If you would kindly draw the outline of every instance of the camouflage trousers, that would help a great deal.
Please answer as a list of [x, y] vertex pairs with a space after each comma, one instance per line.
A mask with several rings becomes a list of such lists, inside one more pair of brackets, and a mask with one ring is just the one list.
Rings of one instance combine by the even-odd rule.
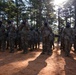
[[10, 53], [14, 52], [14, 50], [15, 40], [11, 38], [9, 40], [10, 52]]
[[76, 52], [76, 39], [74, 39], [74, 48]]
[[0, 39], [0, 47], [1, 51], [5, 51], [6, 47], [6, 43], [5, 39]]
[[23, 53], [27, 53], [28, 51], [28, 40], [27, 42], [26, 38], [21, 38], [22, 45]]
[[64, 50], [64, 38], [61, 38], [61, 47], [60, 48]]
[[42, 43], [43, 43], [43, 49], [42, 53], [48, 52], [46, 53], [49, 54], [50, 54], [52, 50], [51, 49], [51, 42], [50, 44], [49, 39], [44, 39]]
[[71, 45], [70, 39], [64, 39], [64, 47], [65, 55], [68, 56], [69, 56], [72, 44]]

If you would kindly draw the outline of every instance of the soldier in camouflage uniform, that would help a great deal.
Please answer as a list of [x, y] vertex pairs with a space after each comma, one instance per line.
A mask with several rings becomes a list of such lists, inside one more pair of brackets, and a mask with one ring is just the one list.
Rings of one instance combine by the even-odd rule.
[[2, 52], [4, 52], [6, 47], [4, 46], [6, 46], [5, 39], [6, 35], [5, 28], [2, 24], [2, 21], [0, 21], [0, 48]]
[[51, 52], [52, 54], [52, 45], [54, 50], [54, 33], [50, 33], [49, 38], [50, 46]]
[[8, 22], [9, 27], [8, 38], [9, 40], [10, 52], [11, 53], [15, 52], [14, 51], [14, 47], [15, 43], [16, 35], [15, 27], [12, 25], [11, 21]]
[[28, 42], [30, 49], [30, 51], [33, 51], [34, 49], [34, 29], [31, 27], [28, 33]]
[[10, 28], [10, 27], [7, 23], [6, 28], [6, 49], [9, 49], [9, 42], [8, 35]]
[[48, 55], [50, 54], [52, 50], [51, 51], [51, 46], [50, 46], [52, 42], [51, 41], [50, 43], [51, 39], [52, 34], [51, 36], [52, 31], [51, 26], [50, 28], [46, 22], [44, 25], [44, 26], [41, 27], [42, 40], [43, 45], [43, 49], [42, 54], [45, 54], [46, 51]]
[[61, 44], [60, 49], [63, 50], [64, 50], [64, 32], [63, 34], [64, 29], [62, 29], [61, 32], [60, 36], [61, 42]]
[[40, 42], [40, 33], [38, 29], [35, 29], [34, 36], [34, 41], [36, 50], [38, 48], [39, 50]]
[[19, 28], [16, 28], [16, 35], [15, 44], [15, 48], [16, 46], [17, 50], [21, 50], [21, 34], [20, 33], [21, 29], [19, 32]]
[[71, 28], [70, 29], [70, 25], [71, 24], [67, 23], [66, 27], [63, 32], [64, 38], [64, 47], [65, 55], [68, 56], [69, 56], [72, 44], [72, 32], [73, 32]]
[[22, 44], [23, 54], [26, 54], [28, 51], [28, 35], [29, 29], [25, 22], [22, 22], [23, 28], [22, 26], [21, 35], [21, 40]]
[[54, 44], [55, 36], [53, 32], [51, 33], [52, 35], [50, 38], [52, 41], [51, 40], [53, 48], [54, 50]]
[[76, 26], [75, 29], [73, 31], [73, 35], [74, 41], [73, 39], [74, 43], [74, 50], [76, 54]]

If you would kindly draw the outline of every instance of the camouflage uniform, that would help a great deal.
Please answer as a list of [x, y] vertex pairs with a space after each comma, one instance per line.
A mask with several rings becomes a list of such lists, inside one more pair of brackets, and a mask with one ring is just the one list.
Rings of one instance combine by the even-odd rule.
[[9, 24], [7, 27], [6, 25], [6, 49], [9, 49], [9, 39], [8, 35], [10, 28]]
[[18, 28], [17, 35], [18, 39], [17, 40], [19, 46], [19, 50], [23, 49], [22, 48], [22, 43], [21, 36], [22, 38], [21, 34], [23, 34], [21, 32], [24, 26], [22, 23]]
[[[43, 49], [42, 53], [43, 55], [46, 51], [49, 55], [51, 52], [51, 46], [50, 46], [52, 42], [51, 43], [51, 39], [50, 35], [51, 37], [52, 30], [47, 24], [46, 22], [45, 24], [41, 29], [42, 37]], [[49, 37], [50, 37], [50, 38], [49, 38]]]
[[0, 45], [1, 51], [5, 51], [6, 46], [5, 48], [6, 45], [5, 40], [6, 35], [5, 31], [5, 27], [3, 26], [1, 20], [0, 22]]
[[73, 31], [74, 41], [74, 47], [76, 53], [76, 27]]
[[63, 49], [64, 51], [64, 32], [63, 34], [64, 29], [62, 29], [60, 37], [61, 39], [61, 44], [60, 49]]
[[15, 43], [15, 47], [19, 50], [21, 50], [21, 35], [19, 29], [17, 27], [16, 32], [16, 36]]
[[33, 51], [34, 49], [34, 30], [31, 28], [28, 33], [28, 42], [30, 49], [30, 51]]
[[34, 32], [34, 39], [35, 47], [39, 49], [40, 43], [40, 33], [37, 28]]
[[[51, 33], [51, 35], [50, 39], [52, 43], [52, 44], [54, 50], [54, 43], [55, 37], [54, 33]], [[51, 46], [51, 45], [50, 44], [50, 46]]]
[[71, 40], [72, 42], [72, 28], [71, 30], [70, 25], [67, 25], [63, 32], [64, 34], [63, 33], [64, 37], [64, 45], [65, 55], [68, 56], [69, 56], [72, 44]]
[[29, 30], [28, 26], [24, 23], [23, 24], [24, 26], [21, 31], [21, 39], [23, 52], [24, 54], [28, 52], [28, 34]]
[[13, 53], [14, 51], [14, 47], [15, 43], [16, 35], [15, 27], [10, 24], [10, 28], [9, 26], [10, 29], [8, 33], [9, 44], [10, 48], [10, 53]]

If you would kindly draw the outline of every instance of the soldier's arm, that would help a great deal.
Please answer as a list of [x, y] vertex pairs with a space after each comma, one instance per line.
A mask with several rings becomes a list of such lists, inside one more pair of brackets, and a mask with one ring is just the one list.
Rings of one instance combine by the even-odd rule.
[[5, 34], [5, 27], [3, 25], [3, 31]]
[[49, 27], [50, 32], [53, 33], [52, 30], [52, 29], [53, 28]]
[[44, 27], [42, 25], [41, 28], [38, 30], [42, 33]]

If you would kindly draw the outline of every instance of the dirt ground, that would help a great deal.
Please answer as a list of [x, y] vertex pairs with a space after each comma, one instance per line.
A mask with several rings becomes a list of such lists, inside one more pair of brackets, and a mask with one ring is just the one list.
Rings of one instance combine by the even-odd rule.
[[60, 52], [62, 51], [57, 48], [59, 47], [56, 47], [53, 51], [52, 55], [50, 56], [46, 55], [48, 54], [42, 55], [41, 54], [41, 50], [36, 50], [32, 52], [30, 52], [27, 54], [21, 54], [21, 51], [17, 51], [17, 52], [11, 54], [7, 51], [3, 53], [1, 51], [0, 54], [0, 75], [76, 75], [76, 55], [72, 50], [71, 52], [71, 56], [69, 57], [65, 57], [64, 52]]

